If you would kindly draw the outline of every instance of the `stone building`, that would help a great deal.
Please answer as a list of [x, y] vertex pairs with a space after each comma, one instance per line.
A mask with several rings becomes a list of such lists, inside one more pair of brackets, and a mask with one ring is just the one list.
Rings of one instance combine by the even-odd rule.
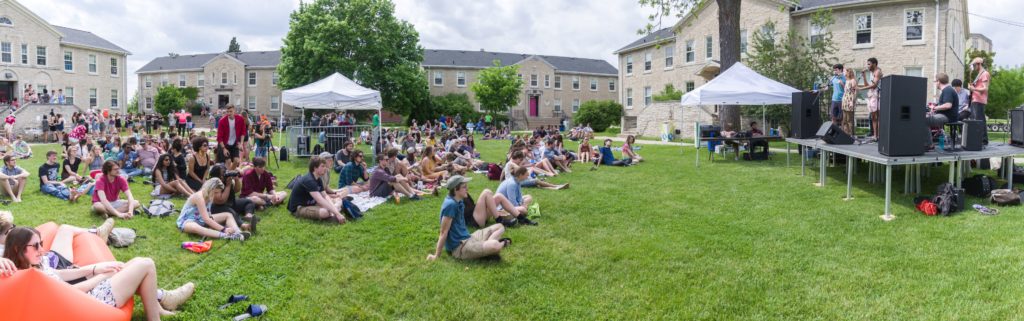
[[[278, 76], [276, 69], [281, 57], [280, 51], [255, 51], [236, 53], [217, 53], [167, 56], [156, 58], [137, 70], [140, 112], [154, 112], [153, 104], [158, 88], [163, 86], [194, 87], [199, 91], [197, 99], [207, 106], [218, 108], [230, 104], [235, 105], [237, 110], [247, 110], [251, 113], [259, 114], [276, 115], [282, 112], [281, 89], [277, 86]], [[293, 116], [298, 114], [294, 108], [285, 108], [283, 111], [286, 116]]]
[[[744, 0], [740, 17], [740, 47], [744, 59], [755, 30], [765, 30], [765, 22], [775, 21], [775, 34], [785, 34], [791, 30], [811, 40], [829, 30], [838, 49], [835, 56], [845, 65], [864, 68], [868, 58], [876, 56], [885, 74], [900, 74], [932, 78], [936, 72], [946, 72], [952, 78], [963, 78], [965, 48], [969, 31], [966, 0], [942, 0], [936, 1], [914, 0], [883, 1], [871, 0], [804, 0], [796, 7], [789, 1], [761, 0]], [[653, 136], [659, 135], [661, 127], [666, 120], [677, 129], [690, 120], [681, 119], [660, 108], [655, 108], [650, 97], [669, 84], [686, 92], [706, 83], [720, 72], [717, 16], [718, 6], [712, 1], [692, 14], [686, 15], [675, 25], [652, 33], [615, 51], [619, 58], [620, 100], [625, 107], [622, 132]], [[826, 28], [811, 25], [811, 13], [830, 8], [835, 22]], [[864, 107], [858, 109], [858, 124], [866, 127], [867, 117]], [[714, 118], [717, 114], [716, 106], [705, 106], [702, 111]], [[656, 124], [641, 123], [640, 119], [649, 119]], [[683, 136], [692, 136], [692, 131], [681, 131]], [[640, 117], [645, 113], [655, 113], [655, 116]], [[929, 87], [929, 93], [934, 94], [935, 90]]]
[[511, 107], [511, 118], [517, 128], [557, 125], [564, 116], [570, 120], [582, 103], [593, 100], [616, 100], [619, 92], [616, 68], [604, 60], [583, 58], [479, 51], [442, 50], [428, 49], [424, 51], [424, 61], [422, 65], [428, 77], [430, 94], [434, 96], [456, 93], [467, 94], [474, 105], [480, 110], [474, 94], [469, 88], [470, 84], [477, 81], [479, 71], [493, 65], [493, 61], [498, 60], [502, 66], [519, 65], [519, 75], [524, 82], [523, 91], [518, 105]]
[[44, 89], [48, 91], [62, 90], [66, 98], [66, 103], [86, 108], [109, 109], [113, 112], [123, 111], [126, 103], [127, 79], [124, 70], [128, 51], [88, 31], [52, 25], [14, 0], [0, 0], [0, 101], [9, 102], [20, 97], [30, 84], [40, 95]]
[[976, 33], [971, 33], [969, 37], [968, 43], [968, 47], [974, 49], [988, 52], [992, 52], [993, 46], [991, 39], [986, 36], [982, 34]]

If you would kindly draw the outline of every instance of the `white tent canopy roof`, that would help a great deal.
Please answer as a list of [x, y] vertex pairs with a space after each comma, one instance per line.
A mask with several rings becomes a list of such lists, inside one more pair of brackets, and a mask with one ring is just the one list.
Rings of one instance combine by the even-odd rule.
[[792, 93], [800, 91], [794, 88], [761, 75], [741, 63], [737, 62], [728, 69], [704, 85], [684, 95], [681, 99], [681, 105], [686, 106], [715, 105], [761, 105], [792, 104]]
[[379, 91], [366, 88], [336, 72], [328, 77], [301, 87], [283, 91], [282, 95], [283, 103], [299, 108], [310, 109], [370, 110], [378, 110], [382, 109], [381, 97]]

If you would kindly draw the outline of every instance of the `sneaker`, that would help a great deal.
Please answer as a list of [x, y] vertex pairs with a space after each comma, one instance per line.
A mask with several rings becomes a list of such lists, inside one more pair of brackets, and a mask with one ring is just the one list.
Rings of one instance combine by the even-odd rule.
[[500, 217], [496, 219], [497, 223], [501, 224], [506, 227], [512, 227], [516, 225], [517, 223], [517, 219], [513, 217]]
[[520, 217], [519, 216], [518, 220], [520, 224], [525, 225], [532, 226], [536, 226], [539, 224], [529, 219], [524, 215]]
[[254, 235], [257, 234], [257, 227], [258, 223], [262, 220], [258, 217], [254, 213], [250, 219], [249, 226], [251, 227], [249, 228], [250, 232]]
[[115, 224], [115, 220], [111, 218], [107, 218], [101, 225], [96, 228], [96, 235], [100, 237], [103, 241], [107, 241], [110, 234]]
[[159, 300], [161, 307], [168, 311], [174, 311], [192, 296], [195, 290], [195, 286], [191, 281], [174, 290], [169, 291], [165, 291], [161, 300]]

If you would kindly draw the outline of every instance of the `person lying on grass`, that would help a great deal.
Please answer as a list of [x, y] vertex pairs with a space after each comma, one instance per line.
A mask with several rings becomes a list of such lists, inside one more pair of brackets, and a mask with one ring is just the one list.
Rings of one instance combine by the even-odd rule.
[[616, 160], [612, 151], [612, 139], [605, 139], [603, 146], [599, 148], [599, 155], [596, 159], [596, 164], [612, 166], [628, 166], [633, 161], [629, 158], [625, 158], [622, 160]]
[[154, 261], [150, 258], [140, 257], [134, 258], [125, 263], [117, 262], [105, 262], [86, 267], [62, 269], [58, 270], [43, 262], [44, 253], [41, 235], [34, 229], [26, 227], [17, 227], [7, 233], [3, 255], [4, 261], [0, 263], [0, 274], [11, 274], [11, 263], [14, 269], [23, 270], [33, 268], [38, 269], [47, 276], [60, 281], [70, 281], [86, 278], [72, 285], [75, 289], [83, 292], [100, 302], [116, 308], [123, 307], [137, 292], [142, 299], [144, 311], [148, 320], [159, 320], [163, 316], [175, 315], [172, 311], [187, 300], [194, 292], [195, 285], [191, 282], [171, 291], [165, 291], [157, 288], [157, 274]]
[[335, 219], [339, 224], [343, 224], [347, 221], [344, 216], [340, 211], [340, 201], [332, 201], [328, 196], [324, 194], [321, 177], [326, 174], [330, 167], [328, 163], [318, 157], [311, 157], [309, 161], [308, 170], [307, 174], [297, 177], [293, 183], [292, 195], [289, 199], [287, 206], [288, 210], [296, 217], [316, 220]]
[[478, 230], [470, 235], [468, 231], [466, 222], [464, 201], [468, 196], [468, 183], [472, 180], [458, 174], [449, 178], [447, 182], [448, 194], [442, 204], [440, 214], [440, 232], [433, 253], [425, 257], [429, 261], [433, 261], [439, 256], [442, 248], [454, 258], [467, 260], [481, 258], [499, 254], [501, 250], [511, 244], [511, 240], [507, 238], [501, 238], [506, 228], [501, 224], [495, 224]]
[[57, 163], [57, 152], [51, 150], [46, 153], [47, 161], [39, 167], [40, 187], [41, 192], [58, 198], [62, 200], [66, 200], [73, 202], [79, 198], [83, 194], [83, 190], [69, 188], [67, 184], [73, 181], [75, 177], [70, 177], [64, 180], [59, 180], [59, 173], [60, 167]]
[[4, 194], [11, 197], [13, 202], [17, 203], [22, 201], [22, 196], [29, 175], [30, 175], [28, 171], [16, 165], [16, 158], [12, 155], [7, 155], [3, 157], [4, 166], [0, 170], [0, 187], [2, 187]]
[[266, 160], [260, 156], [253, 159], [253, 167], [245, 172], [242, 176], [242, 189], [241, 196], [247, 198], [260, 207], [264, 207], [282, 204], [287, 196], [287, 191], [275, 191], [274, 184], [275, 179], [273, 174], [266, 169]]
[[154, 195], [180, 196], [187, 197], [195, 193], [184, 180], [178, 177], [177, 167], [173, 160], [173, 157], [169, 154], [162, 154], [158, 159], [153, 171]]
[[[114, 161], [109, 160], [104, 162], [102, 169], [102, 175], [97, 177], [95, 187], [92, 198], [93, 203], [92, 207], [94, 212], [106, 216], [114, 216], [126, 219], [132, 218], [134, 214], [134, 210], [141, 206], [140, 202], [135, 199], [130, 189], [127, 181], [123, 176], [119, 175], [120, 171], [120, 166]], [[123, 200], [118, 198], [123, 191], [127, 199]]]
[[211, 178], [204, 183], [200, 190], [190, 196], [186, 201], [176, 222], [178, 229], [183, 232], [206, 237], [244, 241], [249, 236], [249, 232], [242, 232], [231, 212], [220, 212], [215, 214], [211, 213], [213, 194], [222, 192], [225, 188], [224, 182], [217, 178]]
[[537, 225], [537, 223], [529, 220], [526, 214], [528, 208], [532, 202], [532, 196], [528, 195], [523, 195], [519, 184], [529, 178], [529, 173], [527, 169], [522, 166], [511, 171], [512, 175], [508, 177], [500, 183], [496, 193], [507, 199], [512, 207], [510, 208], [504, 205], [498, 208], [510, 213], [518, 212], [517, 219], [520, 224], [531, 225]]
[[[501, 177], [502, 181], [512, 176], [512, 172], [518, 168], [523, 167], [528, 169], [528, 174], [537, 168], [529, 168], [525, 156], [522, 151], [514, 151], [509, 161], [505, 165]], [[557, 190], [564, 189], [569, 187], [569, 183], [558, 185], [553, 184], [530, 177], [533, 175], [528, 175], [528, 178], [520, 183], [520, 186], [525, 187], [538, 187], [551, 190]]]

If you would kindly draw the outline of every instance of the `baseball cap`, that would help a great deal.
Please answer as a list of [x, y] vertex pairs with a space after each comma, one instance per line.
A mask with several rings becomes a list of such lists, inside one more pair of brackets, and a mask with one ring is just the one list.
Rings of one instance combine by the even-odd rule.
[[457, 188], [460, 184], [469, 182], [473, 179], [459, 175], [454, 175], [448, 179], [447, 183], [445, 187], [450, 190]]
[[323, 152], [317, 156], [321, 157], [319, 158], [330, 158], [334, 155], [328, 152]]

